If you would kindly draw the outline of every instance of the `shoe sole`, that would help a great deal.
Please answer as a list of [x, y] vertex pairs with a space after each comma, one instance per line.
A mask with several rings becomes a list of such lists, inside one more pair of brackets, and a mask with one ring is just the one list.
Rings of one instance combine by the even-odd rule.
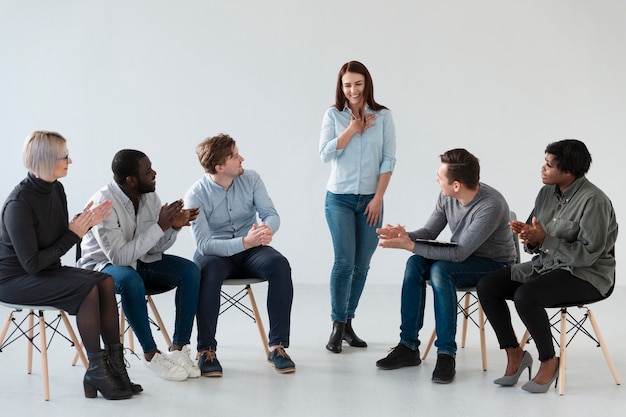
[[268, 361], [268, 365], [272, 367], [278, 373], [282, 374], [291, 373], [295, 372], [296, 368], [294, 367], [287, 368], [281, 369], [275, 367], [273, 363]]
[[213, 371], [211, 372], [201, 373], [201, 376], [208, 377], [222, 377], [222, 372], [220, 371]]
[[421, 364], [421, 360], [413, 362], [405, 362], [392, 366], [387, 366], [376, 364], [376, 365], [379, 369], [386, 370], [391, 370], [398, 369], [404, 367], [414, 366], [418, 366]]
[[452, 382], [453, 382], [454, 378], [452, 378], [447, 380], [439, 379], [432, 379], [433, 384], [434, 383], [441, 384], [448, 384]]

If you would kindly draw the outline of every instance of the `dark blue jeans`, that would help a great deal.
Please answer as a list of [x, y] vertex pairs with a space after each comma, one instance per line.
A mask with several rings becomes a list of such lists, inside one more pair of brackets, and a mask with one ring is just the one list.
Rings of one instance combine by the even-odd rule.
[[200, 268], [201, 273], [200, 294], [200, 302], [198, 306], [196, 318], [198, 331], [198, 351], [217, 349], [217, 342], [215, 338], [220, 307], [220, 293], [223, 279], [256, 277], [266, 280], [268, 284], [267, 307], [270, 324], [269, 337], [269, 346], [283, 345], [286, 349], [289, 345], [290, 329], [290, 318], [293, 295], [293, 288], [291, 276], [291, 269], [287, 259], [281, 254], [270, 246], [259, 246], [228, 257], [195, 255], [194, 260]]
[[150, 263], [137, 262], [137, 270], [127, 266], [120, 266], [108, 265], [102, 271], [112, 276], [115, 282], [115, 290], [121, 297], [122, 306], [127, 319], [142, 347], [144, 353], [154, 352], [157, 348], [151, 332], [145, 298], [146, 287], [169, 288], [176, 288], [175, 303], [176, 311], [173, 344], [180, 345], [189, 344], [192, 330], [194, 316], [197, 310], [200, 279], [200, 273], [198, 268], [192, 261], [172, 255], [163, 255], [162, 260]]
[[334, 251], [334, 261], [330, 278], [331, 318], [333, 322], [337, 321], [345, 323], [349, 319], [353, 318], [365, 285], [366, 279], [370, 266], [370, 262], [378, 244], [378, 236], [375, 228], [382, 226], [382, 219], [378, 224], [371, 226], [367, 224], [367, 216], [364, 212], [367, 205], [372, 199], [374, 195], [333, 194], [327, 191], [325, 206], [326, 218], [332, 238]]
[[413, 255], [408, 259], [405, 271], [401, 300], [401, 329], [400, 340], [402, 344], [414, 350], [418, 349], [420, 343], [418, 334], [423, 325], [426, 293], [426, 281], [430, 280], [433, 291], [436, 328], [436, 340], [435, 345], [438, 349], [437, 354], [456, 355], [457, 346], [455, 341], [457, 322], [457, 287], [474, 287], [483, 275], [506, 267], [506, 264], [494, 261], [486, 258], [471, 256], [461, 263], [456, 262], [431, 260], [418, 255]]

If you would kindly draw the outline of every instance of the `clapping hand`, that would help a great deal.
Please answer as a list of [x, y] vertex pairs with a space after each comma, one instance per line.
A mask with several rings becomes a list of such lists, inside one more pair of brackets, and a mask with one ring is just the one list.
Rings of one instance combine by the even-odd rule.
[[69, 225], [69, 229], [77, 235], [82, 238], [87, 232], [93, 226], [101, 223], [104, 219], [110, 215], [112, 208], [112, 202], [109, 200], [105, 200], [93, 208], [94, 201], [90, 201], [84, 209], [83, 212], [73, 218]]
[[195, 207], [197, 208], [183, 209], [174, 216], [174, 220], [172, 226], [173, 229], [178, 230], [185, 226], [190, 226], [192, 221], [196, 219], [200, 211], [200, 207]]

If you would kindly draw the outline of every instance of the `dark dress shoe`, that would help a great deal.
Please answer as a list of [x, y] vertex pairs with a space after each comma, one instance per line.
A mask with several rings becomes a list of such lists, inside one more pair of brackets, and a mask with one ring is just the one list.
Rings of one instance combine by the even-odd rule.
[[326, 346], [326, 349], [332, 352], [336, 353], [340, 353], [342, 350], [342, 342], [344, 338], [346, 324], [337, 321], [333, 323], [333, 329], [328, 342]]
[[351, 319], [348, 319], [345, 326], [345, 330], [343, 340], [345, 340], [350, 346], [362, 348], [367, 347], [367, 343], [356, 335], [351, 325]]

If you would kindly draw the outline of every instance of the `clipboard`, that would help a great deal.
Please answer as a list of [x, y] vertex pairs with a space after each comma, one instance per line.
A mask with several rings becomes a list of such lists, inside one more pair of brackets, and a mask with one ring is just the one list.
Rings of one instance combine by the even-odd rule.
[[451, 242], [439, 240], [428, 239], [424, 239], [416, 238], [414, 241], [418, 243], [422, 243], [431, 245], [436, 246], [449, 246], [447, 247], [457, 246], [457, 242]]

